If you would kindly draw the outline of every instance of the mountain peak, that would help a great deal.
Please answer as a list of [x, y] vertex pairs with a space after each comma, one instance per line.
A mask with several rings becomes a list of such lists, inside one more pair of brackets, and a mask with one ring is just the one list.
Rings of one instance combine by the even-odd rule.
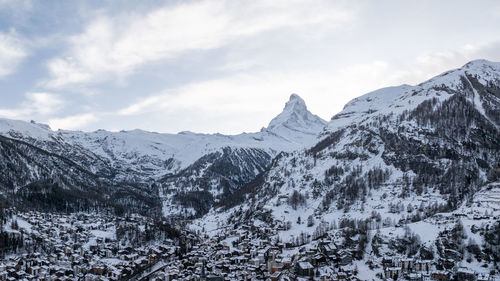
[[297, 94], [295, 93], [293, 93], [290, 95], [289, 102], [295, 101], [300, 102], [305, 104], [304, 100]]
[[304, 114], [308, 111], [304, 100], [298, 95], [294, 93], [295, 94], [291, 94], [288, 102], [286, 102], [283, 112], [288, 112], [292, 113], [295, 112], [298, 114]]
[[304, 100], [298, 95], [294, 93], [295, 94], [291, 94], [289, 99], [286, 103], [283, 112], [288, 111], [303, 112], [307, 111], [307, 107]]
[[289, 99], [281, 113], [271, 120], [268, 127], [263, 129], [283, 136], [289, 134], [289, 132], [298, 132], [317, 135], [322, 129], [326, 123], [323, 119], [311, 113], [308, 109], [303, 99], [295, 93], [290, 95]]
[[477, 59], [469, 62], [464, 65], [463, 68], [467, 68], [480, 67], [487, 65], [497, 65], [499, 64], [485, 59]]

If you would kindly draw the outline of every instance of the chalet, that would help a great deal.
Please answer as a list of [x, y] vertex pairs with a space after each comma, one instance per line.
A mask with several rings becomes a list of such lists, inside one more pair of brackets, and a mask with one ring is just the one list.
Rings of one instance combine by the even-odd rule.
[[385, 277], [388, 278], [395, 280], [396, 280], [401, 276], [401, 272], [402, 272], [400, 267], [389, 267], [384, 270]]
[[273, 272], [270, 277], [269, 277], [271, 281], [278, 281], [280, 277], [281, 273], [281, 271], [275, 271], [277, 272]]
[[282, 259], [283, 267], [284, 269], [288, 269], [291, 268], [292, 261], [291, 258], [287, 257], [286, 257]]
[[312, 276], [314, 273], [314, 268], [311, 263], [310, 263], [306, 261], [301, 261], [303, 262], [298, 262], [296, 266], [296, 271], [299, 276]]
[[423, 278], [422, 274], [418, 273], [410, 273], [407, 275], [407, 279], [410, 281], [422, 281], [423, 279]]
[[333, 242], [329, 242], [331, 243], [324, 244], [320, 246], [320, 250], [326, 255], [328, 256], [333, 255], [337, 252], [337, 248], [335, 244]]
[[478, 274], [477, 279], [477, 281], [490, 281], [493, 279], [491, 279], [489, 274]]
[[[161, 268], [150, 275], [149, 280], [183, 280], [200, 281], [201, 269], [205, 263], [207, 271], [202, 280], [265, 280], [288, 281], [300, 276], [297, 280], [310, 279], [317, 271], [322, 273], [315, 280], [331, 281], [348, 280], [360, 280], [355, 275], [355, 268], [352, 263], [355, 246], [349, 245], [349, 241], [355, 241], [356, 237], [345, 239], [340, 235], [332, 233], [324, 235], [319, 240], [315, 239], [298, 248], [294, 243], [278, 243], [272, 238], [276, 233], [276, 227], [272, 223], [260, 226], [242, 226], [233, 230], [225, 230], [200, 242], [196, 236], [185, 237], [175, 242], [166, 240], [156, 245], [146, 244], [140, 247], [133, 243], [124, 243], [120, 240], [96, 237], [96, 233], [112, 231], [120, 224], [126, 228], [148, 223], [148, 219], [135, 215], [127, 222], [128, 218], [119, 218], [88, 214], [66, 215], [40, 214], [36, 213], [25, 213], [25, 221], [31, 221], [33, 231], [25, 234], [25, 241], [31, 244], [38, 243], [43, 245], [43, 254], [37, 253], [9, 256], [13, 260], [0, 261], [0, 281], [24, 279], [42, 281], [69, 280], [127, 280], [134, 276], [138, 276], [151, 268]], [[454, 271], [431, 271], [431, 268], [455, 268], [456, 263], [453, 259], [436, 261], [404, 258], [379, 258], [370, 254], [368, 266], [373, 270], [381, 267], [387, 280], [401, 279], [418, 281], [449, 280], [452, 275], [459, 280], [491, 281], [492, 275], [478, 275], [471, 271], [459, 268]], [[135, 245], [124, 249], [123, 244]], [[61, 224], [65, 225], [64, 229], [59, 228]], [[189, 250], [181, 254], [181, 250]]]
[[284, 265], [281, 263], [274, 263], [271, 268], [271, 273], [274, 273], [282, 271], [284, 269]]
[[392, 267], [393, 265], [393, 260], [389, 258], [383, 258], [381, 264], [382, 262], [382, 266], [385, 268], [388, 267]]
[[450, 276], [449, 272], [443, 271], [433, 271], [432, 270], [431, 275], [432, 280], [442, 281], [446, 281], [450, 280]]
[[336, 279], [339, 280], [346, 280], [347, 278], [347, 273], [343, 272], [338, 272], [336, 275]]
[[417, 260], [415, 263], [415, 270], [418, 271], [422, 271], [429, 272], [431, 268], [432, 261], [428, 260]]
[[317, 266], [321, 264], [325, 264], [327, 260], [325, 255], [323, 254], [317, 253], [319, 254], [314, 255], [314, 257], [312, 259], [312, 263]]
[[444, 268], [448, 269], [452, 269], [455, 265], [455, 261], [452, 259], [443, 259], [445, 260], [441, 260], [441, 263]]
[[[221, 276], [213, 275], [208, 275], [205, 280], [208, 281], [224, 281], [224, 280]], [[203, 279], [200, 280], [203, 281]]]
[[459, 268], [456, 270], [456, 274], [455, 276], [457, 280], [471, 281], [475, 281], [475, 272], [469, 269], [465, 268]]
[[353, 259], [352, 254], [351, 252], [345, 250], [341, 250], [339, 253], [339, 259], [338, 263], [341, 265], [347, 265], [351, 263]]

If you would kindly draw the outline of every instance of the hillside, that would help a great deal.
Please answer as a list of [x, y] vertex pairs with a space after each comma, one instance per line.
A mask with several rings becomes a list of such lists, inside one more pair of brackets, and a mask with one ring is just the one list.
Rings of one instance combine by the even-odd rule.
[[[340, 239], [337, 246], [352, 250], [353, 258], [366, 261], [384, 256], [406, 255], [410, 257], [428, 250], [435, 256], [446, 259], [455, 257], [443, 249], [462, 252], [456, 259], [461, 261], [467, 253], [459, 242], [453, 246], [440, 225], [453, 230], [462, 222], [468, 231], [494, 224], [494, 219], [500, 215], [497, 204], [500, 160], [500, 63], [479, 60], [470, 62], [459, 69], [449, 71], [415, 86], [404, 85], [377, 90], [350, 101], [327, 125], [318, 143], [308, 149], [279, 155], [262, 176], [242, 188], [238, 199], [241, 204], [227, 204], [191, 224], [193, 229], [204, 229], [206, 234], [215, 235], [240, 224], [272, 225], [279, 230], [276, 239], [293, 245], [315, 247], [318, 238]], [[473, 235], [477, 243], [487, 249], [484, 236], [463, 234], [467, 237]], [[348, 243], [345, 239], [354, 236], [364, 243]], [[356, 264], [366, 269], [367, 278], [375, 275], [363, 264]], [[406, 243], [407, 248], [398, 248], [397, 243]], [[442, 241], [446, 245], [436, 246], [437, 241]], [[479, 265], [482, 257], [476, 256]]]

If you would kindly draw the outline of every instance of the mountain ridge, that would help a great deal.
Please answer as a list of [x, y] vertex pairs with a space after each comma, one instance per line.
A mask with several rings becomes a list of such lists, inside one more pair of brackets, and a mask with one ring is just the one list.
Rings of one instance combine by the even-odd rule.
[[395, 204], [412, 205], [413, 210], [418, 209], [415, 202], [440, 205], [436, 210], [455, 210], [484, 185], [499, 180], [497, 176], [488, 177], [489, 173], [498, 175], [500, 164], [500, 133], [498, 128], [500, 112], [500, 64], [481, 60], [468, 63], [461, 68], [446, 72], [415, 86], [404, 85], [379, 89], [349, 101], [341, 112], [333, 116], [322, 132], [318, 143], [310, 148], [283, 154], [273, 160], [272, 164], [258, 181], [241, 188], [250, 191], [242, 195], [240, 204], [212, 212], [192, 225], [197, 230], [197, 222], [206, 228], [213, 224], [213, 219], [224, 217], [229, 225], [247, 220], [254, 221], [249, 213], [266, 213], [266, 217], [281, 225], [291, 221], [293, 231], [286, 231], [280, 234], [281, 241], [287, 241], [300, 231], [311, 232], [315, 230], [294, 222], [309, 216], [329, 222], [346, 218], [369, 219], [374, 211], [398, 222], [413, 216], [423, 216], [414, 211], [406, 215], [392, 213]]

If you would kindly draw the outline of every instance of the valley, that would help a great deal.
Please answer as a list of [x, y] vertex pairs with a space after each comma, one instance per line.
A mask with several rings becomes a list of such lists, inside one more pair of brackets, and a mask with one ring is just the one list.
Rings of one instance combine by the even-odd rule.
[[93, 132], [54, 130], [42, 124], [0, 118], [0, 203], [2, 207], [0, 280], [382, 280], [499, 280], [500, 249], [500, 63], [483, 60], [475, 60], [414, 86], [404, 85], [379, 89], [354, 99], [327, 122], [310, 112], [302, 98], [292, 93], [280, 114], [259, 132], [230, 135], [185, 132], [166, 134], [138, 130], [115, 132], [100, 130]]

